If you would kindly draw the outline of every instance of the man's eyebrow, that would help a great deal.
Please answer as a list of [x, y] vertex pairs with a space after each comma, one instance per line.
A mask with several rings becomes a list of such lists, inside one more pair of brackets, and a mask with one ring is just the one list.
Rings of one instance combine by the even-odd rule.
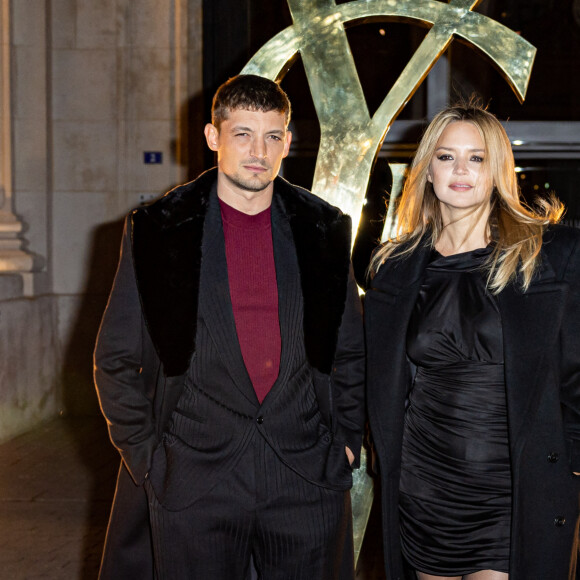
[[[254, 131], [252, 128], [240, 125], [232, 127], [232, 132], [236, 132], [240, 131], [253, 133]], [[268, 134], [284, 135], [284, 130], [278, 129], [273, 129], [269, 131], [267, 131], [267, 135]]]

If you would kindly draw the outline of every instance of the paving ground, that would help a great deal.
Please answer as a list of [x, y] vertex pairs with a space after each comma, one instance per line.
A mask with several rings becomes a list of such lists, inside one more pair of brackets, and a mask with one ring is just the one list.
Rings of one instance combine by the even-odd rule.
[[103, 420], [97, 418], [58, 419], [0, 446], [0, 579], [5, 580], [91, 580], [96, 578], [118, 463], [117, 456], [108, 442]]
[[[0, 446], [0, 580], [96, 580], [118, 463], [117, 454], [109, 444], [103, 420], [95, 417], [72, 419], [58, 419]], [[384, 576], [379, 571], [381, 558], [377, 531], [372, 531], [364, 542], [357, 580], [383, 580]], [[371, 517], [370, 530], [376, 526], [376, 518]]]

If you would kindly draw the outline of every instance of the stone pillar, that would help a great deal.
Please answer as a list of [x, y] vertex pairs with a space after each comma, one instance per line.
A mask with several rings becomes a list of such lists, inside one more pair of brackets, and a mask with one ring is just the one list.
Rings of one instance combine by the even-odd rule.
[[22, 249], [22, 240], [20, 236], [22, 229], [22, 224], [13, 211], [13, 166], [12, 161], [13, 141], [12, 118], [11, 65], [13, 56], [11, 28], [12, 24], [11, 11], [11, 0], [0, 0], [0, 127], [0, 273], [13, 272], [30, 272], [33, 267], [33, 256]]

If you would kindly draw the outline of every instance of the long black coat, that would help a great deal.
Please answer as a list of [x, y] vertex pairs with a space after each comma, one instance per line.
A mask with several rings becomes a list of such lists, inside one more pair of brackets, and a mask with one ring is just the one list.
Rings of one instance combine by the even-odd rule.
[[[103, 413], [107, 419], [111, 438], [123, 458], [100, 578], [149, 579], [152, 573], [146, 502], [142, 484], [148, 472], [159, 500], [171, 509], [180, 509], [199, 498], [224, 469], [230, 469], [256, 429], [290, 467], [317, 485], [347, 491], [353, 482], [344, 449], [345, 445], [359, 455], [363, 421], [364, 352], [360, 304], [350, 265], [350, 218], [317, 197], [277, 177], [272, 205], [272, 231], [279, 295], [282, 347], [279, 378], [260, 406], [240, 356], [230, 298], [214, 169], [169, 193], [156, 203], [133, 213], [127, 225], [119, 269], [100, 330], [95, 353], [95, 378]], [[184, 387], [186, 373], [203, 344], [202, 369], [198, 454], [176, 470], [177, 465], [164, 446], [164, 432]], [[195, 480], [184, 481], [184, 473], [195, 474]], [[311, 380], [303, 381], [305, 368]]]
[[[499, 294], [498, 299], [502, 322], [513, 494], [510, 563], [510, 580], [564, 580], [567, 576], [575, 524], [579, 513], [580, 479], [572, 474], [580, 470], [580, 231], [562, 226], [554, 226], [544, 236], [540, 270], [525, 294], [513, 283]], [[365, 322], [367, 341], [367, 398], [370, 425], [380, 472], [383, 513], [385, 564], [388, 580], [399, 580], [405, 577], [399, 537], [398, 495], [405, 402], [411, 385], [411, 369], [406, 357], [406, 331], [431, 250], [423, 243], [413, 254], [401, 259], [390, 259], [379, 270], [365, 296]]]

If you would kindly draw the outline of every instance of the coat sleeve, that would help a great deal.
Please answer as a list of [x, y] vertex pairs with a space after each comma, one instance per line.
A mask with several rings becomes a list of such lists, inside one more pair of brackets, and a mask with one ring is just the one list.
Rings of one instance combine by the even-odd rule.
[[347, 445], [356, 457], [352, 467], [358, 467], [360, 463], [360, 454], [364, 424], [364, 408], [365, 355], [363, 325], [362, 320], [362, 307], [351, 264], [350, 268], [345, 306], [338, 337], [337, 346], [332, 373], [333, 392], [335, 397], [334, 403], [336, 422], [335, 436]]
[[120, 453], [123, 461], [136, 484], [142, 484], [150, 468], [152, 455], [157, 443], [153, 409], [153, 401], [156, 377], [151, 376], [151, 354], [145, 362], [143, 352], [152, 352], [153, 348], [143, 320], [133, 265], [130, 230], [131, 224], [129, 217], [125, 223], [120, 260], [109, 300], [101, 324], [94, 353], [94, 378], [101, 408], [107, 422], [111, 440]]
[[564, 274], [564, 280], [569, 283], [569, 294], [564, 313], [561, 340], [561, 390], [560, 394], [565, 432], [570, 452], [571, 471], [580, 473], [580, 234], [575, 240]]

